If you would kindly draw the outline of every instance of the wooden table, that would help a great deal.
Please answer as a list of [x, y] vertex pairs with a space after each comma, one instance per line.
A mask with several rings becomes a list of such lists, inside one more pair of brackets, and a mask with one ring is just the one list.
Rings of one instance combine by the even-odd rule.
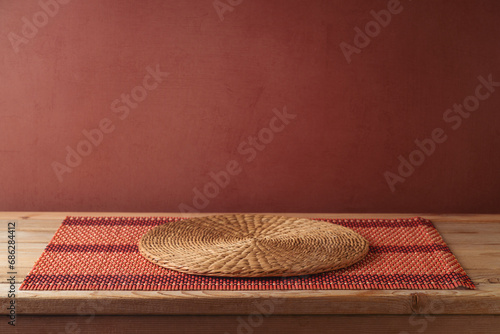
[[476, 290], [459, 289], [453, 290], [361, 290], [227, 291], [19, 291], [19, 285], [28, 273], [66, 216], [178, 216], [189, 217], [209, 214], [149, 213], [31, 212], [0, 212], [2, 253], [0, 264], [1, 281], [0, 286], [1, 314], [8, 315], [9, 297], [7, 250], [8, 222], [16, 220], [16, 327], [8, 326], [8, 317], [2, 317], [0, 332], [38, 333], [135, 332], [189, 333], [193, 332], [240, 333], [316, 333], [446, 333], [450, 332], [485, 333], [500, 333], [500, 215], [375, 214], [282, 214], [288, 216], [318, 218], [395, 218], [420, 216], [432, 220], [456, 257], [477, 286]]

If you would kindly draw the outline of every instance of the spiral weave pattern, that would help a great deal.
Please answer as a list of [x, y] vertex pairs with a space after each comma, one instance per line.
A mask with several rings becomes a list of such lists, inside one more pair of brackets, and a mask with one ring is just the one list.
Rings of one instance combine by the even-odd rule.
[[358, 262], [368, 253], [369, 245], [365, 238], [348, 228], [322, 221], [269, 215], [234, 214], [200, 217], [166, 223], [152, 229], [142, 236], [139, 243], [139, 251], [146, 258], [159, 266], [190, 274], [214, 276], [242, 277], [293, 276], [313, 274], [344, 268]]

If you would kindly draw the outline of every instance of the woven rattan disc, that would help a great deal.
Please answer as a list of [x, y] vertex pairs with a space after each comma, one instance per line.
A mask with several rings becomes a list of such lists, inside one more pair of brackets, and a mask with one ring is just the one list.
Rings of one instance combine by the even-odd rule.
[[368, 241], [350, 229], [327, 222], [298, 218], [263, 215], [251, 215], [235, 214], [192, 218], [164, 224], [150, 230], [139, 241], [139, 250], [142, 255], [154, 263], [163, 267], [186, 273], [200, 275], [238, 277], [290, 276], [313, 274], [347, 267], [362, 259], [368, 253]]

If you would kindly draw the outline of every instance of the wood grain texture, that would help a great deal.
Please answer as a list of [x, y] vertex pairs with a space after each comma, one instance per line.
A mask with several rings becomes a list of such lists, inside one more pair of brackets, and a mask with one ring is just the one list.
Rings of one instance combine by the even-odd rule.
[[[424, 333], [428, 334], [465, 333], [477, 333], [486, 334], [499, 332], [500, 324], [500, 316], [438, 316], [433, 314], [427, 315], [396, 316], [380, 315], [355, 316], [335, 315], [324, 316], [298, 315], [281, 316], [273, 315], [211, 316], [96, 316], [90, 314], [78, 316], [21, 316], [15, 329], [7, 328], [9, 333], [140, 333], [165, 333], [169, 334], [188, 333], [220, 334], [287, 333], [301, 333], [305, 334], [318, 333], [337, 333], [348, 334], [371, 333], [388, 334], [392, 333], [401, 334], [410, 334]], [[3, 322], [0, 326], [0, 330], [7, 326]]]
[[[289, 216], [320, 218], [388, 218], [421, 216], [432, 220], [460, 262], [477, 286], [477, 290], [348, 290], [244, 291], [17, 291], [17, 314], [46, 315], [66, 315], [85, 314], [110, 315], [224, 315], [247, 314], [258, 311], [261, 305], [273, 305], [273, 315], [299, 314], [306, 315], [363, 315], [376, 314], [399, 315], [418, 313], [424, 314], [429, 313], [455, 315], [500, 315], [500, 239], [494, 238], [500, 235], [500, 215], [478, 215], [372, 214], [285, 214]], [[182, 216], [178, 213], [0, 213], [0, 229], [5, 230], [8, 219], [18, 219], [16, 228], [18, 248], [17, 261], [17, 289], [63, 220], [67, 215], [84, 216]], [[1, 314], [6, 314], [8, 284], [0, 283]], [[0, 278], [5, 282], [7, 269], [5, 261], [0, 263]], [[1, 237], [0, 242], [2, 253], [6, 251], [6, 237]], [[184, 218], [199, 214], [184, 214]]]

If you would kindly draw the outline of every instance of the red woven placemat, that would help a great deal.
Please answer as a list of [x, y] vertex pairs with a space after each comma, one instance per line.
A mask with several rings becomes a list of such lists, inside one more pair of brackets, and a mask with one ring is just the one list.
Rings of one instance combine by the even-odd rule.
[[20, 290], [289, 290], [312, 289], [450, 289], [458, 287], [476, 288], [443, 240], [431, 221], [420, 217], [404, 219], [318, 219], [350, 228], [365, 237], [370, 242], [370, 251], [363, 260], [345, 269], [320, 274], [281, 278], [230, 278], [190, 275], [160, 267], [148, 261], [139, 254], [137, 244], [142, 235], [155, 226], [182, 219], [169, 217], [67, 217], [63, 222], [21, 286]]

